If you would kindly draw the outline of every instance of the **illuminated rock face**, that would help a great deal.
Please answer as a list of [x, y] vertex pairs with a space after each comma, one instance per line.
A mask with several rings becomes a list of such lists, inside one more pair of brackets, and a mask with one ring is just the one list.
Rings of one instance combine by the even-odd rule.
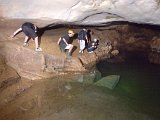
[[5, 0], [1, 0], [0, 3], [0, 16], [13, 19], [17, 18], [22, 19], [39, 19], [64, 21], [65, 22], [72, 22], [80, 24], [96, 24], [100, 25], [111, 21], [128, 21], [138, 23], [159, 24], [160, 24], [160, 19], [159, 21], [160, 15], [160, 0], [53, 0], [37, 0]]

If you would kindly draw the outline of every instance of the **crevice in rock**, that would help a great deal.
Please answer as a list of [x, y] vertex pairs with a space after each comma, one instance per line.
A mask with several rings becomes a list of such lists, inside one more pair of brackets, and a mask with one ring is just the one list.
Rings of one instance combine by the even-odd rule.
[[67, 10], [66, 11], [67, 14], [69, 10], [69, 13], [67, 19], [67, 21], [70, 17], [70, 13], [71, 14], [73, 8], [77, 6], [78, 6], [78, 3], [79, 5], [81, 1], [77, 1], [76, 3]]
[[[106, 17], [106, 19], [110, 18], [108, 19], [117, 18], [118, 18], [125, 21], [125, 18], [116, 14], [111, 13], [107, 12], [98, 12], [87, 16], [80, 20], [77, 21], [73, 21], [78, 24], [81, 23], [85, 24], [84, 21], [87, 20], [87, 19], [97, 15], [106, 14], [107, 14]], [[98, 23], [99, 24], [93, 23], [95, 24], [93, 25], [93, 24], [92, 22], [91, 25], [92, 25], [94, 26], [95, 25], [95, 26], [98, 25], [100, 26], [108, 24], [109, 20], [108, 22]], [[86, 24], [89, 25], [89, 23]], [[108, 15], [109, 15], [109, 16], [108, 17]], [[112, 20], [111, 19], [111, 21], [112, 21]]]

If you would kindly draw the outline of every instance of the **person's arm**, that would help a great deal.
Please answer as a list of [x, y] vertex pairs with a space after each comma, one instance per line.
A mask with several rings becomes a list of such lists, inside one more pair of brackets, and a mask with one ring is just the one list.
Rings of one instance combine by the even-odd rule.
[[57, 43], [59, 46], [61, 39], [61, 37], [60, 37]]
[[34, 24], [35, 32], [37, 32], [37, 26], [35, 25]]
[[13, 33], [11, 37], [14, 38], [18, 33], [22, 31], [22, 28], [17, 29], [14, 33]]
[[87, 41], [88, 44], [89, 41], [87, 35], [85, 37]]
[[87, 34], [87, 31], [85, 31], [84, 36], [85, 34], [85, 38], [88, 44], [88, 42], [89, 42]]

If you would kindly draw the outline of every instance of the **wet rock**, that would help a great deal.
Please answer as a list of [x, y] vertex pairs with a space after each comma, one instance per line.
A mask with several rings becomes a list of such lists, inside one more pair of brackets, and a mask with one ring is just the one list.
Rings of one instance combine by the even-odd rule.
[[63, 70], [66, 71], [78, 72], [79, 71], [83, 72], [86, 71], [85, 67], [83, 65], [82, 61], [79, 60], [79, 58], [74, 58], [70, 59], [65, 59], [65, 65]]
[[17, 70], [18, 74], [19, 72], [20, 76], [22, 76], [26, 78], [34, 80], [35, 79], [43, 79], [41, 78], [45, 77], [44, 69], [45, 63], [44, 55], [42, 53], [38, 53], [24, 47], [17, 44], [12, 43], [8, 42], [3, 44], [6, 46], [3, 48], [1, 48], [1, 53], [6, 59], [6, 64], [10, 65], [12, 67]]
[[5, 64], [5, 60], [3, 56], [0, 55], [0, 106], [7, 104], [7, 103], [12, 101], [13, 100], [19, 95], [27, 89], [30, 88], [30, 85], [25, 83], [25, 82], [21, 81], [21, 77], [18, 74], [14, 69], [10, 67]]
[[44, 58], [45, 56], [45, 71], [52, 73], [55, 72], [63, 71], [65, 64], [65, 59], [61, 58], [60, 57], [47, 54], [45, 54]]
[[19, 81], [19, 77], [9, 77], [9, 78], [2, 80], [1, 81], [0, 86], [0, 90], [2, 90], [15, 83]]
[[79, 82], [83, 84], [93, 84], [94, 80], [94, 74], [82, 74], [78, 76], [77, 82]]
[[94, 66], [97, 65], [95, 64], [101, 60], [105, 59], [110, 58], [110, 55], [108, 49], [105, 47], [100, 48], [102, 47], [100, 47], [97, 49], [92, 53], [85, 55], [79, 56], [79, 59], [83, 65], [86, 69], [90, 69]]
[[94, 77], [95, 75], [94, 79], [94, 83], [95, 82], [101, 79], [102, 77], [102, 75], [100, 71], [96, 69], [94, 72]]
[[112, 90], [115, 88], [119, 81], [120, 77], [119, 75], [110, 75], [105, 77], [104, 77], [95, 83], [95, 85], [100, 86], [106, 87]]
[[115, 50], [111, 51], [111, 54], [115, 56], [119, 54], [119, 50]]
[[156, 64], [160, 64], [160, 39], [156, 37], [155, 37], [151, 40], [150, 45], [150, 49], [151, 47], [150, 52], [148, 57], [150, 62]]
[[0, 56], [0, 89], [1, 91], [11, 85], [19, 81], [20, 79], [20, 77], [16, 71], [12, 68], [6, 65], [5, 62], [4, 57]]
[[84, 67], [88, 69], [89, 68], [95, 64], [97, 59], [98, 59], [98, 58], [95, 53], [92, 53], [88, 55], [83, 55], [79, 56], [79, 60], [80, 60]]
[[4, 105], [12, 101], [16, 98], [22, 93], [24, 92], [30, 88], [31, 88], [32, 84], [29, 80], [23, 80], [25, 79], [21, 80], [20, 80], [16, 83], [15, 83], [8, 87], [4, 89], [2, 90], [4, 91], [0, 91], [0, 106]]
[[85, 74], [81, 74], [77, 75], [77, 82], [79, 82], [83, 84], [92, 84], [97, 81], [101, 79], [102, 77], [102, 76], [101, 72], [96, 69], [97, 70], [93, 70], [92, 72]]

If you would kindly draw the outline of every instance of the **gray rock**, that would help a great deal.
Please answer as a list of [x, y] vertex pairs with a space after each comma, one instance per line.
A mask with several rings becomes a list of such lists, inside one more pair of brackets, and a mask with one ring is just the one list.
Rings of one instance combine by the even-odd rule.
[[[37, 1], [35, 0], [30, 1], [4, 0], [6, 1], [2, 0], [0, 2], [1, 7], [0, 8], [1, 14], [0, 12], [0, 17], [3, 17], [11, 19], [13, 18], [16, 19], [37, 19], [46, 20], [54, 22], [59, 22], [59, 21], [76, 23], [79, 24], [95, 24], [102, 25], [108, 22], [117, 21], [126, 21], [138, 23], [159, 24], [160, 24], [159, 18], [160, 18], [159, 0], [93, 0], [68, 0], [66, 1], [54, 0], [54, 2], [51, 0], [47, 0], [46, 2], [42, 0]], [[28, 7], [29, 6], [25, 6], [29, 4], [32, 3], [32, 5]], [[44, 23], [45, 24], [49, 24], [48, 22]], [[17, 7], [12, 7], [12, 6], [16, 6]]]
[[94, 84], [98, 86], [101, 86], [106, 87], [112, 90], [115, 88], [118, 83], [120, 79], [120, 75], [111, 75], [104, 77], [95, 83]]
[[102, 75], [100, 71], [99, 70], [95, 70], [95, 75], [94, 82], [95, 82], [101, 79], [102, 77]]

